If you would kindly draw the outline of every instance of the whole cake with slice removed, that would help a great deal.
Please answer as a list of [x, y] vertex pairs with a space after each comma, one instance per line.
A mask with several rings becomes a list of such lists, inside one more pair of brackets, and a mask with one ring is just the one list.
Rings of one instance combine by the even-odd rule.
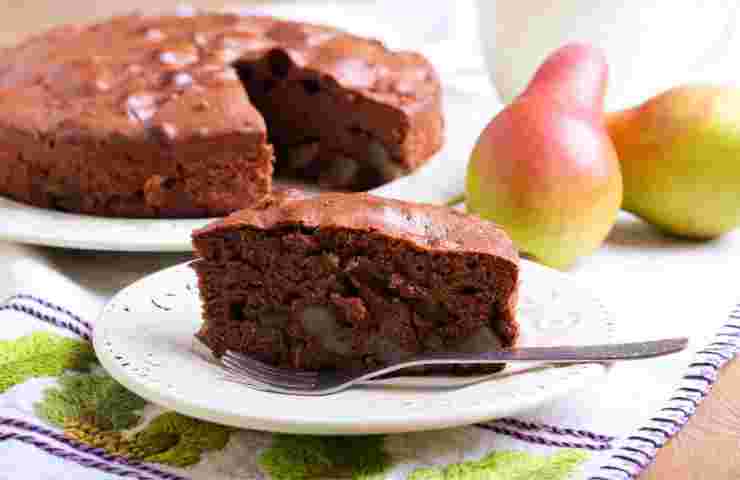
[[506, 233], [492, 223], [445, 207], [416, 204], [381, 198], [363, 193], [329, 193], [309, 198], [287, 194], [258, 209], [242, 210], [192, 233], [198, 259], [192, 263], [198, 275], [204, 322], [197, 336], [218, 357], [228, 350], [239, 351], [271, 364], [300, 369], [349, 369], [379, 366], [428, 351], [480, 351], [513, 346], [519, 333], [515, 315], [519, 278], [518, 255]]
[[389, 50], [377, 40], [359, 37], [334, 28], [259, 16], [197, 14], [189, 16], [122, 16], [95, 25], [59, 27], [0, 52], [0, 194], [41, 207], [98, 215], [132, 217], [186, 217], [219, 216], [260, 203], [271, 194], [273, 169], [341, 190], [366, 190], [415, 170], [442, 146], [441, 86], [432, 65], [419, 53]]

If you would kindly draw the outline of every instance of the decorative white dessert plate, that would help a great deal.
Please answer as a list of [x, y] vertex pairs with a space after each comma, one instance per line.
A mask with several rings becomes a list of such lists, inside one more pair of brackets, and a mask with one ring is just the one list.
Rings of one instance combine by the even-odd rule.
[[[0, 240], [79, 249], [122, 251], [191, 251], [190, 234], [194, 230], [214, 219], [131, 219], [89, 216], [39, 208], [16, 202], [0, 195]], [[463, 192], [465, 171], [468, 154], [485, 124], [501, 107], [494, 97], [473, 96], [456, 91], [445, 91], [446, 143], [443, 149], [413, 174], [377, 188], [373, 192], [383, 196], [429, 203], [443, 203]]]
[[[560, 367], [530, 365], [479, 378], [479, 382], [459, 388], [438, 388], [445, 381], [454, 387], [455, 379], [444, 377], [406, 379], [389, 384], [369, 385], [322, 397], [291, 396], [258, 391], [224, 380], [221, 366], [200, 349], [193, 336], [201, 324], [200, 305], [195, 274], [186, 263], [160, 271], [138, 281], [117, 294], [104, 309], [95, 326], [94, 347], [103, 366], [123, 385], [152, 402], [194, 417], [243, 428], [290, 433], [334, 434], [389, 433], [446, 428], [514, 414], [588, 384], [608, 372], [608, 368], [600, 364], [584, 364]], [[615, 325], [613, 317], [602, 303], [565, 274], [528, 261], [523, 261], [521, 293], [518, 314], [522, 332], [521, 344], [530, 346], [595, 344], [613, 342]]]

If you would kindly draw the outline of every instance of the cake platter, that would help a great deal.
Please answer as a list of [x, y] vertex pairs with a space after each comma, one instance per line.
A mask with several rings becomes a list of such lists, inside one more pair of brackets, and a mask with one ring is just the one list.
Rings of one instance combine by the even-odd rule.
[[[134, 219], [101, 217], [69, 213], [26, 205], [0, 196], [0, 240], [78, 249], [118, 251], [159, 251], [182, 252], [191, 250], [190, 233], [214, 219]], [[445, 94], [446, 142], [442, 150], [433, 156], [427, 163], [412, 174], [375, 189], [372, 193], [403, 200], [433, 203], [444, 203], [463, 192], [467, 156], [483, 127], [500, 109], [500, 105], [495, 97], [476, 96], [449, 89]]]
[[[368, 385], [323, 397], [292, 396], [259, 391], [226, 380], [218, 363], [203, 351], [193, 336], [201, 324], [200, 303], [195, 274], [187, 263], [163, 270], [140, 280], [121, 291], [107, 305], [95, 325], [93, 341], [96, 353], [105, 369], [118, 381], [147, 400], [190, 416], [236, 427], [278, 432], [312, 434], [354, 434], [403, 432], [447, 428], [515, 414], [594, 382], [609, 371], [603, 364], [583, 364], [555, 367], [533, 364], [516, 366], [461, 387], [459, 377], [429, 377], [397, 379], [389, 383]], [[522, 287], [517, 313], [521, 326], [521, 346], [573, 345], [609, 343], [616, 341], [614, 317], [595, 296], [564, 273], [524, 260], [521, 273]]]

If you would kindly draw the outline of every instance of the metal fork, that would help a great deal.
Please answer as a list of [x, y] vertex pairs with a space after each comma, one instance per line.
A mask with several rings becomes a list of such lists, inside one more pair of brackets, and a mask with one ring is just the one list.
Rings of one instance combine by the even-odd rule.
[[510, 362], [585, 363], [607, 363], [619, 360], [633, 360], [655, 357], [677, 352], [686, 348], [689, 339], [682, 337], [654, 341], [582, 346], [536, 347], [504, 349], [481, 353], [447, 353], [443, 352], [423, 354], [394, 364], [362, 371], [336, 371], [332, 370], [310, 371], [291, 370], [272, 366], [251, 358], [240, 353], [228, 350], [221, 358], [221, 362], [227, 373], [224, 377], [230, 381], [240, 383], [259, 390], [296, 395], [326, 395], [338, 392], [362, 382], [404, 369], [412, 367], [436, 365], [483, 365]]

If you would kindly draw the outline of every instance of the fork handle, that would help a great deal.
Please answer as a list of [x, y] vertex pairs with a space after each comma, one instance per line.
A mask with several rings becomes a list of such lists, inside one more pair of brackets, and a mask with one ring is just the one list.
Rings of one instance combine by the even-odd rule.
[[635, 360], [655, 357], [677, 352], [686, 348], [688, 340], [685, 336], [654, 341], [581, 346], [535, 347], [504, 349], [478, 353], [468, 353], [438, 352], [420, 355], [399, 363], [368, 372], [360, 377], [354, 379], [352, 383], [364, 382], [411, 367], [435, 365], [480, 365], [522, 361], [538, 361], [550, 363], [606, 363], [618, 360]]
[[655, 357], [677, 352], [686, 348], [689, 340], [685, 337], [680, 337], [653, 341], [580, 346], [536, 347], [529, 347], [494, 350], [480, 353], [466, 353], [438, 352], [420, 355], [403, 362], [404, 368], [413, 366], [417, 361], [419, 365], [440, 364], [483, 364], [505, 362], [530, 361], [541, 361], [551, 363], [609, 362], [619, 360], [635, 360]]

